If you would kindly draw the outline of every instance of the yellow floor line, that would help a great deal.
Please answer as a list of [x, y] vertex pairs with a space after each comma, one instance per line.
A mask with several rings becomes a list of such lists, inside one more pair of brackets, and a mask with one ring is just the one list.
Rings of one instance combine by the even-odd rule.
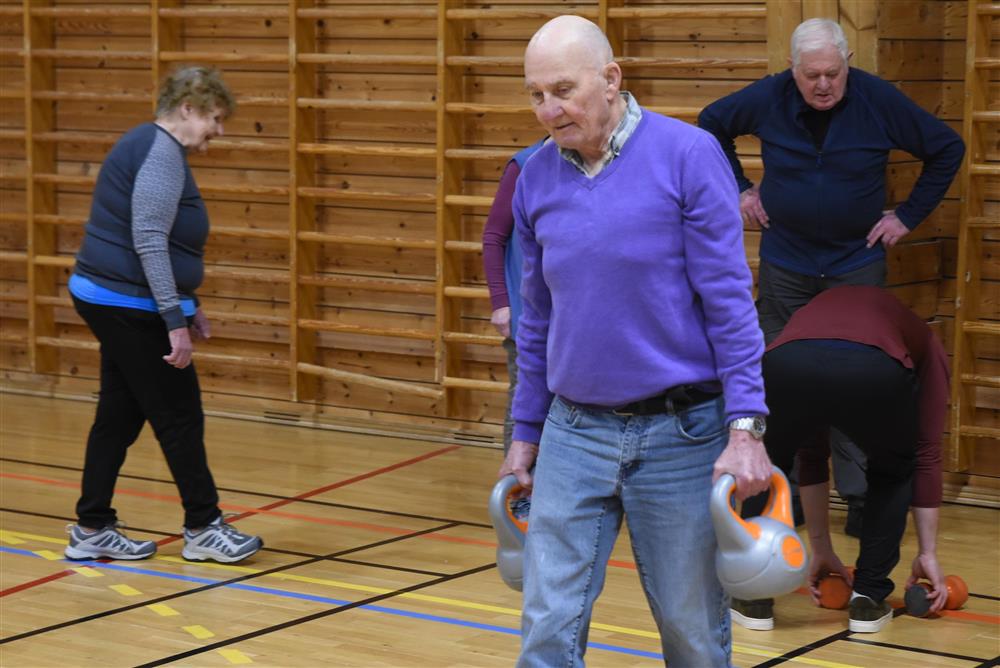
[[232, 664], [246, 664], [253, 663], [252, 659], [240, 651], [235, 649], [222, 649], [217, 651]]
[[52, 537], [16, 531], [4, 530], [0, 530], [0, 535], [5, 537], [10, 536], [26, 540], [32, 540], [45, 543], [61, 545], [65, 546], [69, 541], [65, 539], [53, 538]]
[[0, 541], [2, 541], [14, 545], [22, 544], [27, 542], [7, 531], [0, 530]]
[[151, 604], [146, 607], [157, 614], [164, 617], [181, 615], [180, 613], [166, 604], [160, 603]]
[[136, 596], [141, 595], [140, 591], [126, 584], [117, 584], [115, 585], [109, 585], [109, 588], [118, 593], [124, 596]]
[[37, 550], [33, 553], [42, 557], [47, 560], [54, 561], [62, 560], [64, 555], [48, 550]]
[[215, 637], [215, 633], [200, 625], [191, 625], [182, 627], [187, 632], [197, 639], [205, 639]]
[[89, 578], [93, 578], [104, 577], [104, 573], [101, 572], [97, 569], [90, 567], [76, 567], [71, 569], [75, 572]]

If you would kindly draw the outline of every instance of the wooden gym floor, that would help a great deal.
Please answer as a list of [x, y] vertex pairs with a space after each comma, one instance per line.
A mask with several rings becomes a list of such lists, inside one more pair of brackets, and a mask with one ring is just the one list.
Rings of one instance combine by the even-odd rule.
[[[133, 448], [120, 480], [115, 503], [132, 536], [159, 541], [159, 554], [149, 561], [79, 564], [62, 560], [66, 524], [73, 520], [84, 442], [94, 408], [93, 404], [0, 393], [0, 560], [1, 666], [229, 666], [512, 666], [518, 649], [519, 595], [503, 586], [494, 568], [494, 536], [484, 507], [501, 457], [497, 450], [417, 440], [209, 418], [207, 432], [210, 459], [226, 512], [239, 514], [238, 527], [264, 536], [266, 548], [246, 563], [231, 566], [189, 564], [179, 558], [180, 507], [167, 468], [148, 429]], [[1000, 649], [1000, 515], [995, 509], [948, 505], [943, 508], [940, 553], [945, 572], [960, 574], [968, 583], [971, 597], [964, 608], [929, 620], [900, 615], [881, 634], [859, 635], [846, 631], [846, 612], [818, 609], [800, 592], [778, 600], [775, 632], [734, 631], [734, 662], [741, 666], [993, 666]], [[655, 629], [636, 578], [626, 535], [620, 537], [590, 633], [589, 666], [654, 666], [661, 663]], [[906, 537], [892, 601], [898, 604], [916, 541], [911, 529]], [[839, 532], [845, 514], [834, 510], [835, 545], [845, 561], [855, 558], [857, 544]]]

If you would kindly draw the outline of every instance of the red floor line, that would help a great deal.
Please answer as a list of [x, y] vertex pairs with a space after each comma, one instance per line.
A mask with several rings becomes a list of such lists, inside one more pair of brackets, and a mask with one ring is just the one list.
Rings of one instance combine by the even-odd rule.
[[17, 585], [8, 588], [0, 591], [0, 597], [2, 597], [32, 588], [70, 575], [74, 574], [74, 571], [68, 570], [64, 570], [38, 579]]

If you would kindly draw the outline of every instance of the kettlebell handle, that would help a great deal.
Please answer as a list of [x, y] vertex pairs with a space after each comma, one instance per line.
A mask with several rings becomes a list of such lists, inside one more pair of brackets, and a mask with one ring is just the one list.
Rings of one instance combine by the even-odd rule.
[[[769, 484], [769, 492], [768, 501], [760, 516], [772, 518], [794, 529], [794, 522], [791, 513], [791, 489], [786, 477], [779, 468], [772, 466], [772, 472]], [[725, 486], [725, 497], [728, 502], [728, 509], [734, 519], [756, 540], [760, 537], [761, 531], [760, 527], [743, 519], [736, 511], [734, 507], [734, 498], [736, 487], [735, 478], [730, 474], [723, 474], [715, 484]]]
[[497, 485], [498, 489], [497, 493], [503, 500], [503, 508], [508, 518], [522, 533], [526, 533], [528, 528], [527, 521], [517, 518], [513, 513], [510, 502], [510, 497], [523, 489], [513, 474], [507, 474]]

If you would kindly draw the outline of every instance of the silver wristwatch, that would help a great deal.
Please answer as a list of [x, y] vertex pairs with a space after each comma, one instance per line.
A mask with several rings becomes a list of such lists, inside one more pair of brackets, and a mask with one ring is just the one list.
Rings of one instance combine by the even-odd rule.
[[729, 430], [740, 430], [749, 432], [755, 439], [762, 439], [766, 431], [766, 420], [764, 416], [759, 416], [737, 418], [728, 423]]

